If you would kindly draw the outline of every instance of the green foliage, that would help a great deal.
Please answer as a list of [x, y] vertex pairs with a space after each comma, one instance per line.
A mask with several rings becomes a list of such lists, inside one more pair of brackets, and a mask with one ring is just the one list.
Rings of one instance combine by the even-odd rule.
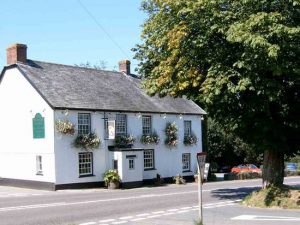
[[300, 0], [248, 0], [238, 1], [216, 0], [186, 0], [182, 1], [164, 0], [143, 0], [142, 9], [149, 15], [143, 26], [142, 41], [134, 50], [136, 53], [135, 58], [140, 60], [139, 72], [144, 78], [143, 86], [151, 96], [157, 94], [161, 96], [170, 95], [175, 97], [184, 95], [196, 101], [206, 108], [212, 118], [223, 125], [224, 131], [236, 133], [246, 143], [252, 144], [257, 152], [262, 152], [267, 149], [272, 149], [289, 154], [300, 149], [299, 129], [300, 123], [299, 115], [300, 107], [300, 99], [299, 95], [300, 85], [299, 77], [300, 73], [299, 60], [300, 46], [299, 42], [300, 34], [299, 20], [300, 16]]
[[157, 133], [155, 132], [152, 133], [154, 134], [146, 135], [142, 135], [141, 139], [140, 140], [141, 143], [144, 144], [158, 144], [160, 140], [160, 139]]
[[178, 142], [178, 127], [175, 122], [171, 123], [169, 121], [166, 125], [165, 133], [166, 135], [165, 144], [170, 147], [174, 147], [177, 146]]
[[89, 149], [94, 149], [98, 148], [101, 144], [101, 142], [97, 135], [95, 133], [91, 133], [89, 134], [82, 134], [78, 135], [74, 141], [74, 145], [76, 148]]
[[189, 146], [195, 145], [198, 141], [197, 137], [193, 134], [189, 135], [184, 136], [184, 142], [183, 140], [184, 145]]
[[131, 135], [119, 135], [121, 136], [117, 136], [115, 139], [115, 142], [116, 146], [123, 147], [130, 146], [134, 144], [135, 140], [135, 138]]
[[103, 179], [106, 185], [108, 185], [109, 182], [118, 182], [120, 181], [120, 177], [117, 171], [115, 170], [110, 170], [106, 171], [103, 175]]

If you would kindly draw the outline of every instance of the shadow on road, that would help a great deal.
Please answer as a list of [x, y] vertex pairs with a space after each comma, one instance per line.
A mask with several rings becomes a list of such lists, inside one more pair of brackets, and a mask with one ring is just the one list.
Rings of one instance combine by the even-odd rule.
[[238, 188], [232, 189], [228, 188], [224, 189], [218, 189], [211, 192], [211, 194], [212, 196], [217, 198], [221, 200], [235, 200], [240, 199], [245, 197], [252, 192], [259, 189], [258, 187], [246, 187], [244, 188]]

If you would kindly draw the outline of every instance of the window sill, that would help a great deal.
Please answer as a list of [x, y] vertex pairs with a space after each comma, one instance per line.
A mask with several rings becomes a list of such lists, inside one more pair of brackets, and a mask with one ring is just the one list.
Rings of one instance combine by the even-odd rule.
[[144, 171], [148, 171], [157, 170], [156, 168], [151, 168], [147, 169], [144, 169]]
[[41, 172], [36, 173], [37, 176], [43, 176], [43, 173]]
[[79, 178], [92, 177], [96, 176], [92, 174], [88, 174], [90, 175], [80, 175]]
[[190, 170], [184, 170], [186, 171], [182, 171], [182, 173], [188, 173], [193, 171]]

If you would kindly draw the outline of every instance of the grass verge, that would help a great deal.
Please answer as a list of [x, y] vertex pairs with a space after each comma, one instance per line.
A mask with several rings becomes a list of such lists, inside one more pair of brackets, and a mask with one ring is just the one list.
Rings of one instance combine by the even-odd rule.
[[253, 192], [244, 199], [242, 203], [243, 205], [251, 207], [270, 208], [274, 207], [278, 208], [289, 209], [300, 209], [300, 189], [298, 189], [283, 185], [285, 186], [279, 187], [271, 186], [271, 187]]

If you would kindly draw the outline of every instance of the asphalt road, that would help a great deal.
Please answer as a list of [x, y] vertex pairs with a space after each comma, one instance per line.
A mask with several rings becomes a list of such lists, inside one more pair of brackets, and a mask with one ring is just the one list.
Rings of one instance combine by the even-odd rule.
[[[136, 225], [193, 225], [198, 216], [197, 199], [197, 184], [192, 183], [185, 185], [168, 185], [161, 187], [148, 187], [126, 190], [112, 190], [100, 189], [78, 190], [67, 190], [54, 192], [4, 187], [0, 187], [0, 225], [95, 225], [131, 224]], [[209, 183], [205, 184], [203, 194], [204, 216], [204, 225], [248, 224], [256, 225], [267, 224], [300, 224], [300, 211], [294, 210], [264, 209], [247, 208], [239, 204], [239, 201], [250, 192], [258, 188], [261, 184], [261, 180], [250, 180], [246, 181], [229, 181]], [[286, 184], [295, 185], [300, 185], [300, 177], [291, 177], [285, 179]]]

